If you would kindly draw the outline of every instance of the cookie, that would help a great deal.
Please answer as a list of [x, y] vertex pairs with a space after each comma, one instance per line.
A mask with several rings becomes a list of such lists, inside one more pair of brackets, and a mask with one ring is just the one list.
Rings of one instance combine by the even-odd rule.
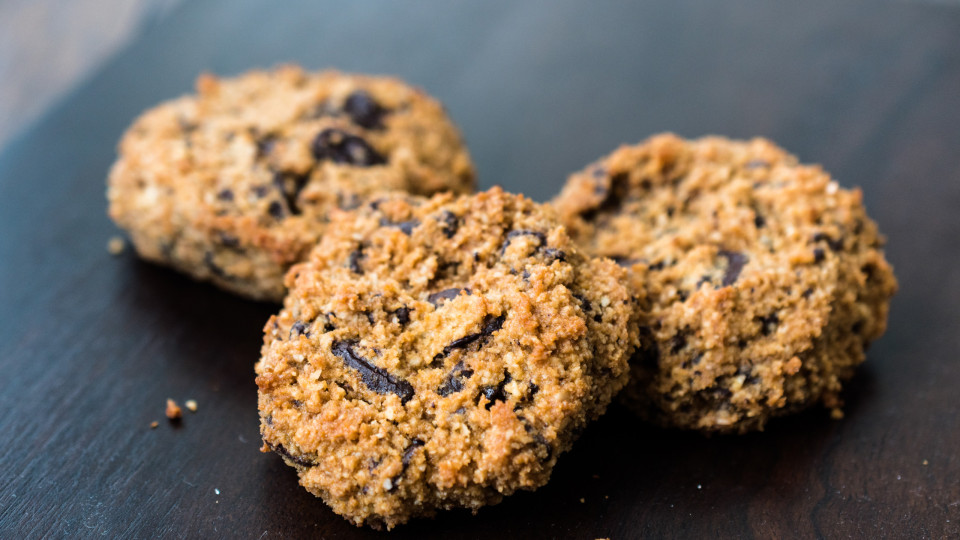
[[465, 507], [474, 511], [520, 489], [531, 490], [545, 484], [559, 456], [569, 448], [588, 421], [599, 416], [628, 377], [628, 356], [636, 341], [635, 307], [625, 285], [626, 273], [611, 260], [586, 258], [572, 242], [552, 213], [528, 199], [495, 189], [472, 196], [439, 195], [429, 200], [401, 196], [377, 201], [336, 217], [307, 261], [293, 267], [286, 278], [290, 291], [281, 312], [267, 322], [261, 360], [256, 367], [264, 451], [273, 450], [298, 471], [301, 484], [354, 524], [391, 528], [416, 516], [430, 516], [438, 509]]
[[841, 189], [820, 167], [797, 164], [797, 159], [766, 140], [736, 141], [716, 137], [688, 140], [662, 134], [636, 146], [625, 146], [570, 177], [554, 204], [573, 237], [589, 254], [610, 257], [632, 270], [632, 280], [639, 293], [641, 346], [631, 358], [631, 378], [622, 400], [644, 417], [668, 426], [715, 432], [744, 432], [763, 428], [768, 419], [821, 403], [840, 415], [842, 383], [852, 377], [870, 342], [884, 333], [890, 299], [898, 285], [882, 252], [883, 239], [863, 208], [861, 191]]
[[143, 113], [123, 136], [108, 182], [109, 216], [128, 233], [142, 258], [168, 265], [246, 297], [280, 302], [283, 295], [283, 274], [293, 263], [303, 259], [320, 238], [333, 209], [355, 207], [379, 191], [398, 191], [426, 195], [441, 191], [470, 192], [473, 185], [473, 165], [457, 131], [438, 101], [396, 79], [327, 72], [309, 73], [291, 65], [270, 71], [253, 71], [227, 80], [204, 74], [197, 79], [197, 95], [181, 97]]

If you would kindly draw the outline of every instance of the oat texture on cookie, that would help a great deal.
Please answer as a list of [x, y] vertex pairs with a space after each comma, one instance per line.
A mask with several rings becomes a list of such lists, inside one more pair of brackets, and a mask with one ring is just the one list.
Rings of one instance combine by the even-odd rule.
[[252, 71], [231, 79], [202, 75], [197, 81], [197, 93], [161, 104], [140, 116], [123, 136], [108, 182], [109, 215], [128, 232], [138, 253], [146, 259], [167, 264], [198, 278], [251, 298], [280, 301], [283, 295], [283, 275], [292, 263], [302, 260], [321, 236], [333, 209], [355, 207], [376, 192], [395, 191], [426, 195], [442, 191], [468, 193], [473, 187], [473, 167], [458, 132], [436, 100], [397, 79], [330, 72], [309, 73], [288, 65], [269, 71]]
[[818, 166], [800, 165], [796, 158], [766, 140], [735, 141], [717, 137], [689, 140], [662, 134], [636, 146], [624, 146], [572, 176], [553, 203], [577, 243], [590, 254], [610, 257], [629, 269], [640, 300], [641, 346], [631, 358], [631, 380], [621, 398], [642, 416], [665, 425], [714, 432], [742, 432], [763, 428], [767, 420], [819, 402], [840, 415], [840, 388], [864, 359], [867, 345], [884, 333], [890, 299], [897, 284], [882, 251], [883, 239], [863, 208], [861, 191], [843, 189]]
[[495, 189], [472, 196], [437, 195], [429, 200], [405, 195], [376, 199], [351, 212], [338, 213], [306, 262], [294, 266], [286, 277], [290, 292], [281, 311], [266, 324], [262, 356], [256, 367], [264, 451], [273, 450], [298, 471], [301, 484], [354, 524], [389, 528], [440, 509], [463, 507], [476, 510], [520, 489], [534, 489], [546, 483], [559, 456], [567, 450], [588, 421], [599, 416], [627, 379], [629, 354], [637, 340], [634, 299], [625, 285], [627, 272], [610, 260], [584, 257], [549, 210], [527, 199]]

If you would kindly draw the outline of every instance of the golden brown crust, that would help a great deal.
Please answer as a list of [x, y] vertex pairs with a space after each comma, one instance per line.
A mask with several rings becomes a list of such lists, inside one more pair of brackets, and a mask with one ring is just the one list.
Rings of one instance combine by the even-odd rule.
[[623, 283], [626, 273], [609, 260], [586, 258], [572, 243], [554, 215], [530, 200], [495, 189], [469, 197], [436, 196], [429, 200], [401, 197], [380, 200], [336, 217], [309, 260], [292, 268], [286, 279], [290, 289], [283, 310], [266, 324], [262, 357], [256, 368], [265, 449], [273, 449], [299, 471], [301, 484], [355, 524], [392, 527], [418, 515], [432, 515], [436, 509], [463, 507], [475, 510], [519, 489], [535, 489], [546, 482], [559, 455], [568, 449], [586, 422], [599, 416], [628, 377], [627, 357], [636, 342], [634, 307]]
[[819, 402], [839, 413], [841, 384], [863, 360], [866, 346], [885, 331], [889, 302], [897, 283], [881, 249], [883, 239], [864, 211], [861, 191], [841, 189], [820, 167], [800, 165], [795, 158], [766, 140], [736, 141], [715, 137], [686, 141], [670, 134], [657, 136], [637, 146], [625, 146], [573, 176], [554, 203], [575, 240], [590, 254], [612, 257], [631, 269], [642, 300], [641, 347], [631, 361], [632, 379], [621, 398], [643, 416], [669, 426], [735, 433], [762, 428], [767, 420]]
[[283, 296], [282, 277], [291, 264], [302, 259], [317, 241], [333, 208], [354, 206], [379, 191], [400, 191], [428, 195], [443, 190], [467, 194], [473, 187], [473, 167], [458, 133], [437, 101], [396, 79], [329, 72], [308, 73], [289, 65], [271, 71], [254, 71], [226, 80], [203, 74], [197, 81], [197, 95], [181, 97], [145, 112], [124, 135], [109, 180], [110, 217], [128, 231], [141, 257], [166, 264], [247, 297], [279, 301]]

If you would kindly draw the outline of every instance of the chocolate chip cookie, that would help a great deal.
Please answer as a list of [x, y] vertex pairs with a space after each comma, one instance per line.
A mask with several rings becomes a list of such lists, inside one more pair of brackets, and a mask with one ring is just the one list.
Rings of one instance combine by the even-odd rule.
[[621, 397], [642, 416], [665, 425], [714, 432], [743, 432], [762, 428], [768, 420], [820, 402], [839, 416], [841, 383], [852, 376], [869, 343], [884, 333], [890, 299], [897, 284], [882, 251], [883, 239], [863, 208], [861, 191], [841, 189], [820, 167], [797, 164], [797, 159], [766, 140], [736, 141], [713, 137], [690, 141], [663, 134], [636, 146], [624, 146], [571, 177], [554, 204], [568, 226], [571, 236], [590, 254], [610, 257], [632, 270], [631, 278], [639, 293], [641, 346], [631, 358], [631, 381]]
[[256, 367], [264, 451], [273, 450], [298, 471], [301, 484], [354, 524], [391, 528], [415, 516], [431, 515], [438, 509], [461, 507], [476, 510], [520, 489], [534, 489], [546, 483], [559, 456], [567, 450], [588, 421], [600, 415], [628, 377], [628, 357], [636, 342], [635, 305], [625, 285], [626, 272], [611, 260], [585, 258], [550, 211], [526, 198], [495, 189], [472, 196], [439, 195], [429, 200], [406, 196], [374, 200], [353, 212], [337, 214], [308, 260], [293, 267], [286, 279], [290, 291], [281, 312], [267, 322], [261, 360]]
[[282, 277], [292, 263], [302, 260], [322, 235], [332, 209], [355, 207], [378, 191], [398, 191], [427, 195], [440, 191], [469, 192], [473, 185], [473, 167], [458, 133], [438, 101], [396, 79], [332, 72], [308, 73], [292, 65], [269, 71], [254, 71], [226, 80], [203, 74], [197, 81], [197, 94], [172, 100], [142, 114], [124, 136], [108, 181], [109, 215], [128, 232], [141, 257], [165, 264], [249, 298], [281, 301], [284, 292]]

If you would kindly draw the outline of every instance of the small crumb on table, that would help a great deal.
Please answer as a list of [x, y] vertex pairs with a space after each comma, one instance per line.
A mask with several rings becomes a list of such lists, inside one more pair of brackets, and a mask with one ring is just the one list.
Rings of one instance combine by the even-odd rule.
[[150, 429], [154, 429], [158, 427], [159, 423], [158, 421], [152, 421], [150, 424]]
[[196, 400], [186, 400], [185, 405], [188, 410], [192, 412], [196, 412], [198, 407]]
[[122, 238], [118, 236], [114, 236], [109, 239], [107, 246], [108, 252], [113, 255], [118, 255], [122, 253], [125, 248], [125, 242]]
[[165, 413], [167, 418], [171, 420], [179, 420], [182, 416], [182, 411], [181, 409], [174, 400], [168, 398]]

